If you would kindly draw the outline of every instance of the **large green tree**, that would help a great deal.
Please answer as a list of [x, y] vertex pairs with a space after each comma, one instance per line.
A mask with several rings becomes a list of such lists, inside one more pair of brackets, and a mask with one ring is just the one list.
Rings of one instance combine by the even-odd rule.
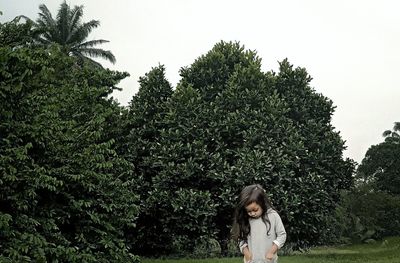
[[91, 58], [102, 58], [114, 63], [116, 60], [111, 51], [107, 51], [99, 48], [95, 48], [97, 45], [109, 42], [109, 41], [101, 39], [97, 40], [87, 40], [88, 37], [92, 30], [100, 25], [99, 20], [91, 20], [88, 22], [82, 22], [83, 10], [83, 6], [74, 6], [72, 9], [65, 1], [61, 4], [55, 19], [45, 4], [39, 5], [40, 13], [35, 25], [37, 30], [41, 33], [37, 39], [40, 44], [47, 46], [56, 43], [62, 47], [62, 51], [67, 54], [78, 58], [81, 60], [89, 60], [97, 65], [101, 65]]
[[182, 249], [193, 251], [201, 240], [217, 239], [224, 252], [227, 247], [234, 206], [238, 193], [246, 184], [259, 183], [265, 187], [284, 220], [289, 232], [289, 241], [298, 247], [318, 243], [325, 232], [329, 230], [327, 222], [339, 198], [339, 192], [352, 184], [353, 162], [343, 159], [344, 142], [330, 124], [333, 107], [330, 100], [314, 91], [309, 85], [311, 79], [305, 70], [300, 68], [295, 69], [286, 61], [282, 61], [279, 73], [261, 71], [261, 60], [254, 51], [247, 51], [237, 43], [219, 42], [210, 52], [200, 57], [191, 65], [181, 70], [182, 79], [171, 97], [165, 104], [164, 116], [159, 120], [161, 129], [156, 143], [152, 148], [147, 162], [156, 173], [152, 176], [146, 203], [158, 216], [150, 224], [163, 226], [161, 234], [167, 237], [157, 244], [160, 252], [178, 252]]
[[[9, 259], [13, 262], [125, 262], [134, 260], [127, 250], [123, 229], [133, 226], [138, 214], [138, 198], [133, 189], [137, 183], [132, 174], [132, 165], [115, 151], [114, 129], [121, 115], [121, 109], [117, 103], [108, 97], [118, 83], [126, 74], [83, 65], [78, 67], [74, 58], [67, 56], [56, 48], [46, 50], [34, 47], [22, 47], [4, 46], [0, 47], [0, 95], [2, 100], [0, 110], [0, 262]], [[19, 45], [20, 34], [8, 34], [17, 36], [9, 42]]]

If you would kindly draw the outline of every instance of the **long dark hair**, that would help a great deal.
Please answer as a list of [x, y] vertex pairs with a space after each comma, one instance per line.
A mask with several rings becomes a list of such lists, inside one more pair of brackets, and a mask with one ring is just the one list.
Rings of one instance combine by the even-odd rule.
[[258, 204], [262, 209], [262, 213], [261, 217], [263, 221], [267, 227], [267, 235], [269, 235], [270, 228], [271, 228], [269, 219], [266, 215], [269, 208], [273, 208], [271, 203], [266, 194], [264, 189], [258, 184], [254, 184], [245, 187], [241, 192], [239, 198], [235, 211], [234, 220], [232, 230], [232, 238], [237, 241], [240, 240], [247, 240], [247, 237], [250, 232], [249, 216], [246, 210], [247, 206], [254, 202]]

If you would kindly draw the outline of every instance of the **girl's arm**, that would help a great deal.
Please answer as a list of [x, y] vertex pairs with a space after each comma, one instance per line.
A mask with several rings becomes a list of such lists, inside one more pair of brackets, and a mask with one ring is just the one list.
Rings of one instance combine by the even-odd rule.
[[281, 218], [278, 213], [276, 213], [274, 218], [275, 220], [275, 230], [274, 228], [277, 237], [276, 238], [273, 242], [278, 248], [279, 249], [283, 246], [286, 240], [286, 237], [287, 235], [283, 224]]
[[274, 229], [275, 232], [277, 237], [276, 238], [273, 242], [271, 248], [267, 251], [266, 255], [267, 260], [271, 260], [277, 252], [284, 244], [286, 240], [286, 236], [287, 236], [284, 226], [280, 217], [278, 213], [274, 213], [275, 228]]
[[245, 240], [241, 240], [239, 243], [239, 247], [240, 251], [244, 256], [246, 262], [250, 261], [251, 259], [252, 261], [252, 256], [251, 252], [248, 247], [247, 242]]

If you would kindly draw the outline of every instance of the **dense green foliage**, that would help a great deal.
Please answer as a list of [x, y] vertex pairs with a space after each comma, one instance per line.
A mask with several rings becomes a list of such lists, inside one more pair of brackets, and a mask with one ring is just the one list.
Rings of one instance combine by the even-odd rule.
[[345, 194], [342, 204], [339, 210], [340, 213], [338, 217], [340, 219], [338, 227], [336, 228], [342, 231], [337, 235], [342, 238], [348, 238], [352, 242], [369, 242], [374, 239], [378, 239], [390, 236], [400, 235], [400, 196], [391, 194], [373, 189], [370, 185], [364, 185], [355, 188]]
[[289, 222], [287, 229], [291, 239], [308, 244], [328, 242], [330, 232], [335, 229], [330, 228], [330, 219], [335, 208], [340, 200], [341, 189], [348, 189], [353, 185], [352, 176], [354, 162], [349, 159], [343, 160], [342, 154], [344, 149], [344, 142], [331, 124], [331, 117], [334, 111], [332, 101], [322, 95], [315, 92], [309, 85], [311, 78], [303, 67], [294, 69], [285, 59], [280, 65], [280, 71], [277, 75], [275, 87], [279, 95], [286, 103], [288, 111], [286, 115], [293, 123], [296, 132], [300, 138], [292, 147], [284, 146], [289, 153], [286, 161], [290, 161], [288, 172], [283, 173], [282, 193], [280, 196], [288, 213], [286, 215]]
[[126, 74], [107, 70], [72, 56], [64, 42], [44, 48], [34, 45], [39, 24], [48, 31], [46, 37], [62, 38], [68, 35], [65, 25], [79, 28], [86, 25], [88, 34], [92, 26], [80, 23], [81, 9], [76, 6], [72, 11], [64, 1], [55, 22], [45, 6], [41, 6], [42, 15], [37, 24], [13, 22], [1, 25], [0, 36], [4, 41], [0, 48], [1, 97], [4, 102], [0, 107], [0, 189], [0, 254], [15, 261], [120, 262], [135, 260], [131, 253], [151, 256], [194, 253], [203, 249], [227, 253], [232, 246], [230, 231], [236, 196], [245, 185], [258, 183], [264, 186], [283, 219], [289, 234], [288, 247], [298, 248], [325, 242], [333, 230], [330, 226], [333, 211], [340, 199], [340, 192], [352, 185], [353, 161], [343, 159], [344, 142], [330, 123], [334, 107], [329, 99], [317, 93], [309, 86], [311, 79], [304, 68], [294, 68], [287, 60], [281, 61], [279, 72], [261, 72], [261, 60], [254, 51], [247, 51], [237, 43], [219, 42], [213, 49], [180, 72], [182, 78], [174, 91], [166, 79], [164, 66], [158, 66], [140, 79], [140, 90], [133, 98], [128, 108], [121, 107], [109, 96]]
[[337, 222], [338, 237], [344, 238], [348, 238], [354, 242], [364, 241], [368, 242], [372, 239], [382, 238], [388, 236], [400, 235], [400, 197], [399, 193], [400, 185], [400, 137], [398, 133], [400, 130], [400, 123], [396, 121], [393, 131], [385, 131], [383, 135], [385, 138], [384, 142], [371, 146], [366, 153], [364, 158], [358, 168], [356, 176], [357, 180], [356, 186], [350, 191], [344, 193], [343, 201], [338, 209]]
[[376, 145], [372, 145], [368, 150], [358, 169], [358, 176], [362, 181], [374, 184], [375, 188], [395, 195], [400, 195], [400, 158], [399, 160], [400, 152], [400, 122], [396, 122], [392, 131], [385, 131], [383, 135], [385, 138], [384, 142]]
[[33, 30], [33, 26], [34, 24], [32, 20], [28, 20], [24, 23], [20, 23], [21, 17], [16, 17], [13, 21], [6, 23], [0, 25], [1, 30], [0, 31], [0, 46], [3, 47], [7, 46], [12, 47], [29, 46], [33, 45], [37, 36], [37, 31]]
[[[38, 48], [26, 48], [18, 41], [9, 41], [17, 44], [0, 47], [0, 93], [1, 99], [0, 112], [0, 256], [2, 260], [9, 259], [13, 262], [132, 262], [136, 259], [128, 252], [123, 231], [125, 227], [133, 227], [139, 211], [137, 196], [132, 187], [136, 182], [132, 174], [132, 165], [115, 152], [113, 129], [121, 114], [121, 107], [106, 97], [115, 89], [115, 85], [127, 74], [85, 66], [78, 67], [74, 58], [68, 57], [57, 47], [45, 50]], [[25, 28], [25, 25], [0, 25], [9, 28]]]
[[[333, 110], [332, 102], [309, 87], [310, 78], [304, 69], [292, 67], [287, 61], [282, 61], [279, 73], [261, 71], [261, 61], [253, 51], [246, 51], [239, 44], [221, 42], [205, 55], [201, 56], [190, 66], [181, 70], [182, 78], [169, 100], [160, 100], [169, 97], [161, 94], [153, 95], [157, 99], [150, 108], [155, 109], [151, 125], [145, 125], [152, 135], [151, 143], [140, 144], [147, 157], [136, 163], [144, 177], [145, 189], [141, 197], [150, 218], [141, 222], [146, 234], [138, 240], [141, 245], [136, 252], [147, 255], [190, 252], [200, 245], [213, 239], [217, 239], [223, 252], [227, 250], [234, 207], [237, 195], [243, 186], [253, 183], [259, 183], [265, 187], [284, 220], [289, 233], [289, 242], [296, 247], [310, 245], [322, 241], [329, 229], [326, 224], [339, 199], [340, 190], [350, 188], [352, 181], [353, 162], [342, 158], [344, 143], [330, 123]], [[158, 83], [151, 84], [161, 88], [166, 80], [161, 76]], [[132, 116], [141, 116], [145, 110], [140, 110]], [[132, 108], [138, 98], [132, 101]]]
[[134, 191], [140, 195], [140, 214], [135, 228], [128, 229], [127, 233], [132, 247], [139, 252], [146, 254], [156, 253], [158, 246], [171, 238], [168, 232], [163, 231], [165, 227], [159, 220], [161, 207], [157, 205], [158, 199], [150, 199], [151, 194], [152, 178], [158, 171], [151, 168], [151, 153], [158, 142], [161, 130], [160, 121], [163, 117], [164, 105], [173, 92], [171, 86], [165, 78], [165, 71], [162, 65], [153, 69], [145, 76], [140, 78], [140, 89], [131, 102], [128, 111], [124, 116], [123, 126], [120, 133], [122, 136], [118, 141], [120, 152], [128, 160], [134, 165], [134, 173], [140, 180], [140, 184]]

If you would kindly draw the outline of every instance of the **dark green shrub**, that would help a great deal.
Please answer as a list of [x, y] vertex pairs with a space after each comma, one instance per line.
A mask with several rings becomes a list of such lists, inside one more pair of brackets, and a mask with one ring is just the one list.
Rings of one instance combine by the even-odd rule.
[[348, 241], [355, 242], [363, 242], [372, 239], [379, 239], [390, 236], [396, 236], [400, 234], [400, 198], [396, 196], [384, 192], [374, 191], [369, 185], [364, 185], [344, 194], [344, 197], [340, 207], [337, 210], [338, 212], [336, 216], [336, 231], [339, 243]]
[[131, 189], [136, 182], [132, 180], [131, 165], [115, 153], [114, 140], [108, 131], [120, 114], [120, 108], [113, 100], [106, 98], [125, 74], [91, 67], [78, 67], [75, 60], [61, 54], [57, 46], [51, 49], [44, 50], [33, 48], [16, 48], [6, 47], [0, 48], [0, 94], [2, 101], [0, 108], [0, 253], [3, 258], [9, 258], [14, 262], [115, 262], [139, 260], [128, 252], [123, 235], [123, 227], [133, 225], [138, 214], [137, 197]]

